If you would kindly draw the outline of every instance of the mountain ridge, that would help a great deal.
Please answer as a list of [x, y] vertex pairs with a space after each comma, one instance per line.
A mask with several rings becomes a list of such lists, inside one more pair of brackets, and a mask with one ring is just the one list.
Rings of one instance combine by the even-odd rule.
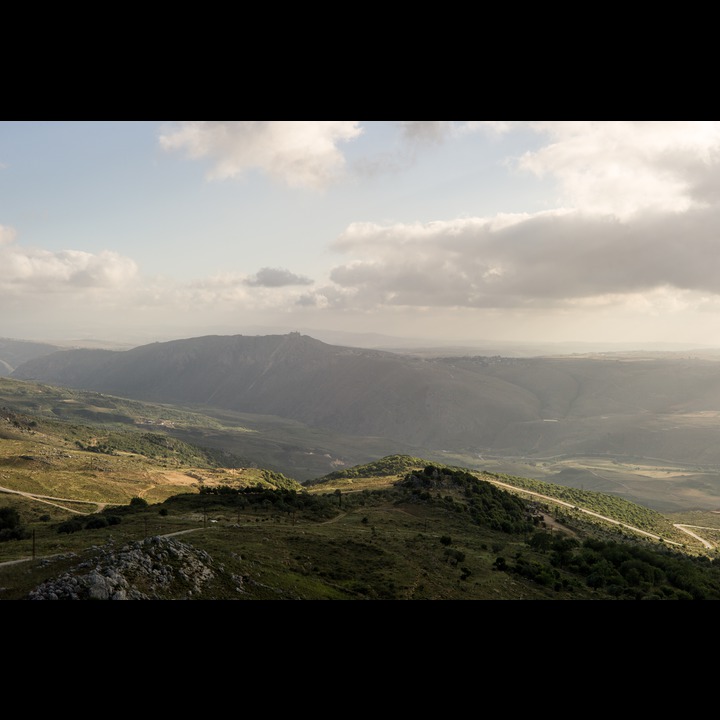
[[278, 416], [312, 427], [359, 437], [379, 437], [431, 453], [458, 452], [468, 457], [493, 456], [539, 461], [571, 455], [657, 459], [710, 469], [720, 466], [718, 423], [720, 416], [720, 362], [698, 358], [658, 357], [563, 357], [514, 358], [471, 356], [425, 358], [372, 349], [329, 345], [299, 333], [271, 336], [208, 336], [154, 343], [123, 351], [91, 349], [63, 350], [24, 362], [10, 376], [148, 401]]

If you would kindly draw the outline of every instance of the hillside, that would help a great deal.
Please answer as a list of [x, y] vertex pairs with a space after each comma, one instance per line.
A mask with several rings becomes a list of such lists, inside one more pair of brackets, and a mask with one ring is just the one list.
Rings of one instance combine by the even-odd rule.
[[491, 439], [506, 422], [531, 421], [537, 414], [536, 399], [525, 390], [499, 379], [486, 380], [474, 373], [387, 352], [332, 346], [296, 333], [283, 336], [215, 336], [147, 345], [128, 351], [76, 350], [61, 352], [23, 364], [13, 372], [12, 377], [156, 402], [201, 406], [288, 418], [315, 427], [347, 434], [380, 437], [418, 446], [464, 447], [480, 438]]
[[[402, 453], [491, 472], [504, 472], [617, 495], [662, 511], [720, 509], [720, 424], [720, 364], [716, 360], [669, 353], [521, 358], [459, 356], [426, 358], [329, 345], [297, 333], [274, 336], [213, 336], [146, 345], [126, 351], [94, 350], [64, 350], [29, 361], [15, 369], [11, 378], [24, 378], [172, 407], [181, 407], [206, 421], [171, 423], [164, 429], [181, 440], [226, 451], [304, 482], [343, 467], [366, 463], [383, 455]], [[66, 418], [74, 409], [56, 404], [52, 411]]]
[[444, 450], [542, 458], [568, 454], [658, 458], [688, 464], [720, 466], [717, 418], [720, 411], [720, 362], [688, 358], [513, 358], [462, 357], [425, 359], [386, 352], [328, 345], [297, 333], [282, 336], [213, 336], [146, 345], [128, 351], [64, 350], [23, 363], [13, 371], [12, 377], [144, 400], [282, 417], [313, 427], [351, 435], [381, 437], [434, 452]]
[[[564, 508], [500, 488], [490, 478], [461, 469], [429, 464], [408, 456], [395, 456], [327, 478], [320, 478], [308, 488], [217, 485], [170, 496], [161, 502], [149, 504], [138, 499], [69, 521], [43, 517], [27, 522], [26, 497], [15, 506], [34, 536], [0, 542], [0, 599], [154, 600], [179, 599], [222, 600], [453, 600], [557, 600], [720, 599], [720, 566], [687, 536], [688, 545], [650, 540], [638, 533], [582, 514], [580, 507]], [[637, 509], [637, 516], [669, 528], [667, 520]], [[26, 561], [7, 564], [10, 554]]]
[[61, 347], [45, 343], [35, 342], [5, 338], [0, 338], [0, 376], [10, 375], [14, 368], [30, 360], [59, 351]]
[[256, 415], [203, 407], [191, 409], [172, 405], [139, 401], [104, 394], [0, 377], [0, 407], [53, 420], [61, 419], [73, 423], [98, 427], [95, 434], [137, 429], [146, 432], [160, 432], [192, 445], [205, 447], [236, 458], [244, 466], [265, 468], [292, 476], [300, 482], [323, 475], [335, 469], [354, 465], [394, 452], [410, 452], [417, 448], [375, 437], [350, 436], [335, 432], [315, 429], [295, 421], [268, 415]]
[[[720, 599], [720, 574], [716, 559], [720, 525], [715, 515], [693, 513], [684, 529], [668, 516], [617, 498], [509, 475], [486, 473], [431, 462], [413, 455], [391, 455], [366, 464], [336, 470], [303, 485], [286, 476], [260, 468], [241, 467], [236, 457], [184, 443], [166, 435], [159, 424], [152, 433], [122, 422], [105, 426], [18, 412], [4, 408], [0, 418], [0, 600], [47, 599], [203, 599], [207, 600], [330, 599], [505, 599]], [[43, 386], [20, 384], [28, 403], [42, 404]]]

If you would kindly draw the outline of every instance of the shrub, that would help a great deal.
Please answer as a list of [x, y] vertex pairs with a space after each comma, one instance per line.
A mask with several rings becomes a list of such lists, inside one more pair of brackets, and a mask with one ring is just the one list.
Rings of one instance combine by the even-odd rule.
[[87, 529], [97, 529], [107, 527], [109, 524], [108, 520], [102, 516], [98, 516], [90, 519], [86, 522], [85, 527]]
[[30, 536], [29, 532], [25, 529], [21, 522], [20, 516], [18, 512], [15, 508], [5, 507], [0, 509], [0, 542], [17, 539], [24, 539]]
[[7, 529], [14, 529], [20, 526], [21, 522], [19, 514], [15, 508], [8, 507], [0, 508], [0, 530]]
[[74, 520], [69, 520], [62, 523], [58, 526], [58, 533], [62, 533], [69, 534], [76, 532], [83, 529], [82, 523], [78, 520], [72, 519]]
[[30, 537], [30, 534], [24, 527], [20, 526], [12, 529], [7, 528], [0, 530], [0, 542], [23, 539]]

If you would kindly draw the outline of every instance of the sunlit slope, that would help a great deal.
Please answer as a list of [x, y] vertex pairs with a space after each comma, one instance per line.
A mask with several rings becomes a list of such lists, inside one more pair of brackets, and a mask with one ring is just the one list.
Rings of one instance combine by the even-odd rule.
[[100, 426], [94, 433], [135, 429], [153, 433], [162, 433], [192, 445], [210, 449], [222, 457], [224, 462], [247, 467], [261, 467], [288, 475], [301, 482], [339, 468], [351, 466], [395, 452], [413, 452], [417, 450], [403, 443], [378, 437], [366, 437], [310, 427], [298, 421], [271, 415], [243, 413], [198, 405], [192, 410], [174, 405], [133, 400], [111, 395], [7, 378], [0, 378], [0, 406], [18, 413], [33, 414], [49, 419], [62, 419], [74, 424]]
[[237, 458], [227, 453], [200, 448], [161, 433], [132, 429], [115, 429], [51, 420], [35, 415], [20, 414], [6, 409], [0, 409], [0, 486], [3, 490], [40, 495], [49, 498], [100, 504], [125, 504], [134, 496], [157, 502], [179, 492], [197, 492], [200, 488], [225, 484], [233, 486], [260, 485], [275, 487], [301, 487], [296, 481], [261, 468], [243, 467]]
[[[220, 599], [224, 600], [381, 599], [524, 599], [563, 600], [718, 599], [720, 582], [714, 545], [707, 547], [660, 515], [596, 493], [574, 492], [565, 488], [430, 463], [411, 456], [391, 456], [323, 478], [306, 489], [220, 486], [176, 494], [157, 504], [134, 502], [66, 522], [54, 516], [36, 516], [18, 503], [25, 532], [21, 538], [0, 543], [0, 599]], [[191, 554], [197, 559], [191, 563], [177, 562]]]

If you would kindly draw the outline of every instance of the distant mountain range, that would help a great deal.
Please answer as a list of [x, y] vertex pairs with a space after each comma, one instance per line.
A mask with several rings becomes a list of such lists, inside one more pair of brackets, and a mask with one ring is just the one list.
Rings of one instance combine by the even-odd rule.
[[9, 376], [15, 367], [29, 360], [58, 351], [62, 347], [46, 343], [0, 338], [0, 376]]
[[210, 336], [150, 344], [123, 351], [92, 349], [61, 350], [18, 364], [11, 377], [148, 401], [215, 408], [289, 418], [313, 427], [354, 435], [382, 437], [421, 448], [542, 458], [574, 453], [637, 456], [708, 465], [720, 462], [720, 362], [674, 356], [639, 359], [608, 357], [505, 358], [497, 356], [419, 357], [385, 351], [330, 345], [300, 333], [263, 336]]

